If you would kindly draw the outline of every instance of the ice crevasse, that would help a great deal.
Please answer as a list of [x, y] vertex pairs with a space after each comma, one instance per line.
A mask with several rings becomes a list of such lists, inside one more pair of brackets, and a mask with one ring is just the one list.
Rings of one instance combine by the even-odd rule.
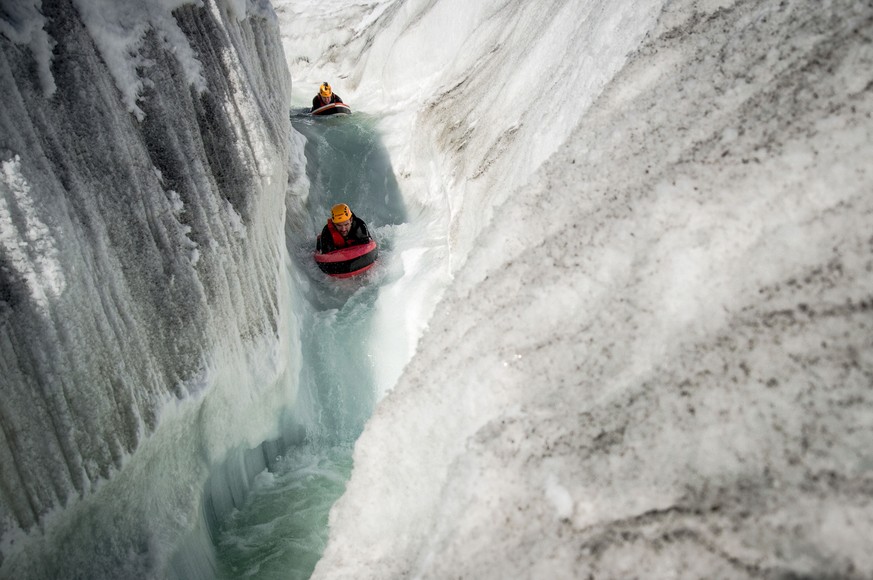
[[209, 469], [239, 445], [253, 447], [275, 435], [278, 411], [293, 404], [300, 362], [283, 227], [301, 222], [303, 200], [287, 194], [303, 163], [287, 118], [292, 86], [315, 86], [326, 78], [356, 109], [381, 115], [380, 128], [411, 215], [435, 230], [431, 251], [445, 259], [414, 316], [422, 335], [358, 441], [348, 489], [331, 513], [330, 540], [315, 578], [518, 577], [870, 577], [873, 565], [864, 540], [871, 536], [873, 253], [871, 249], [872, 9], [869, 3], [696, 0], [630, 2], [290, 1], [117, 3], [82, 0], [4, 3], [0, 28], [0, 386], [0, 523], [3, 576], [40, 577], [102, 569], [119, 576], [158, 576], [201, 524], [200, 502]]

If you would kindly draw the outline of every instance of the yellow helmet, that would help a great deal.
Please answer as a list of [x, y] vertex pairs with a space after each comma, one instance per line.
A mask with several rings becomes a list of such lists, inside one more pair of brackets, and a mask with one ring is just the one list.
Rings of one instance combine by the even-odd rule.
[[332, 94], [332, 90], [330, 86], [327, 82], [324, 82], [320, 87], [319, 94], [323, 97], [331, 97]]
[[352, 215], [351, 211], [348, 205], [344, 204], [337, 204], [332, 207], [332, 221], [336, 224], [343, 223], [351, 219]]

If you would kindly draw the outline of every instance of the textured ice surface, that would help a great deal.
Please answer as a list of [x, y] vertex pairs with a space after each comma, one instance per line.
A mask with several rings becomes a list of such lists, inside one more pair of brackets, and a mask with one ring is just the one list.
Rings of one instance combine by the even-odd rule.
[[301, 75], [337, 74], [350, 96], [388, 114], [385, 124], [403, 186], [430, 208], [447, 203], [454, 278], [398, 384], [382, 402], [356, 446], [354, 471], [346, 493], [332, 511], [330, 542], [314, 576], [319, 578], [870, 577], [873, 563], [866, 541], [873, 533], [873, 390], [873, 238], [873, 182], [869, 167], [873, 138], [873, 9], [868, 3], [745, 1], [647, 3], [501, 2], [487, 5], [447, 2], [371, 3], [372, 25], [340, 38], [327, 54], [297, 65]]
[[274, 17], [258, 2], [251, 16], [229, 13], [225, 3], [63, 1], [4, 4], [0, 16], [0, 384], [0, 522], [3, 577], [163, 577], [162, 567], [178, 540], [199, 525], [201, 495], [207, 468], [237, 444], [257, 445], [275, 429], [277, 410], [294, 398], [292, 380], [297, 369], [293, 321], [289, 316], [283, 219], [291, 158], [287, 109], [291, 85]]

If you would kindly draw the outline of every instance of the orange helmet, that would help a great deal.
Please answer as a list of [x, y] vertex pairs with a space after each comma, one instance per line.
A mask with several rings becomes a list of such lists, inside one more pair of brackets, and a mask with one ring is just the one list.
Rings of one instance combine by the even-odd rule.
[[321, 96], [326, 98], [331, 97], [332, 93], [332, 90], [330, 86], [327, 82], [324, 82], [320, 87], [319, 93]]
[[331, 211], [332, 215], [332, 220], [334, 224], [343, 223], [351, 219], [352, 215], [351, 211], [348, 205], [344, 204], [338, 204], [333, 206]]

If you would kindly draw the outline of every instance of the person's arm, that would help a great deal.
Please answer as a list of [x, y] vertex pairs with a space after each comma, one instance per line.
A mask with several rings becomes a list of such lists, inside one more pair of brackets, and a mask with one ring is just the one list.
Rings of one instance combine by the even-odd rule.
[[320, 108], [321, 104], [318, 95], [317, 95], [313, 98], [312, 103], [311, 112], [316, 110], [316, 109]]
[[324, 254], [328, 253], [336, 249], [333, 244], [333, 240], [329, 230], [326, 226], [322, 231], [321, 235], [319, 239], [320, 252]]
[[333, 93], [332, 98], [332, 102], [334, 103], [338, 102], [339, 103], [343, 103], [343, 101], [340, 96], [335, 93]]

